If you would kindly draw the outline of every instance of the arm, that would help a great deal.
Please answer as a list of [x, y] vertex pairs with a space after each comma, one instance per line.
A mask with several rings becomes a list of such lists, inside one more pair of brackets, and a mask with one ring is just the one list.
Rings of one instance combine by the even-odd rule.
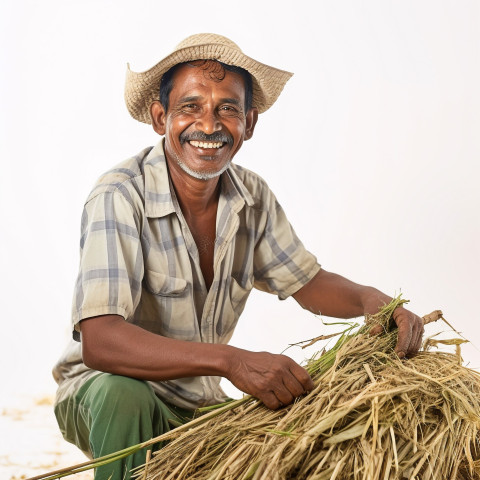
[[91, 368], [115, 374], [156, 381], [203, 375], [216, 375], [226, 377], [239, 389], [260, 399], [267, 407], [274, 409], [290, 403], [297, 397], [313, 388], [313, 383], [307, 372], [287, 356], [270, 354], [266, 352], [252, 352], [226, 345], [182, 341], [156, 335], [126, 321], [118, 315], [105, 315], [82, 320], [81, 325], [83, 363]]
[[[385, 304], [389, 303], [392, 299], [375, 288], [357, 284], [341, 276], [321, 269], [313, 279], [292, 296], [304, 308], [314, 313], [339, 318], [350, 318], [357, 317], [367, 314], [374, 314]], [[400, 358], [417, 353], [420, 348], [424, 329], [422, 319], [413, 313], [400, 306], [393, 312], [393, 318], [398, 327], [398, 340], [395, 350]], [[380, 333], [375, 331], [372, 333]]]

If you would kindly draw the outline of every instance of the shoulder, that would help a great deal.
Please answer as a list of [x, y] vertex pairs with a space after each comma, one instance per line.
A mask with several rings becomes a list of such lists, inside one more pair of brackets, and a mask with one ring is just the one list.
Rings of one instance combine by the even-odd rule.
[[254, 202], [254, 207], [262, 209], [276, 202], [275, 196], [265, 180], [258, 174], [246, 168], [236, 164], [232, 164], [231, 168], [237, 177], [238, 177], [252, 197]]
[[143, 196], [144, 187], [144, 183], [143, 179], [144, 175], [144, 161], [153, 147], [147, 147], [138, 154], [116, 165], [98, 178], [86, 201], [88, 203], [99, 195], [111, 193], [119, 193], [128, 199], [133, 195], [138, 195]]

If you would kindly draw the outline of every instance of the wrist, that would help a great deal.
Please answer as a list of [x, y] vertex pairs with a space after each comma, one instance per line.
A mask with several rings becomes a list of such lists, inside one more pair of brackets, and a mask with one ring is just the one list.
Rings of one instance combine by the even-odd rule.
[[366, 290], [362, 297], [363, 310], [365, 315], [369, 314], [370, 315], [376, 314], [383, 306], [391, 302], [392, 299], [393, 298], [372, 287], [366, 287]]
[[215, 375], [221, 376], [228, 379], [234, 363], [235, 354], [236, 348], [225, 344], [217, 344], [216, 353], [213, 367], [216, 371]]

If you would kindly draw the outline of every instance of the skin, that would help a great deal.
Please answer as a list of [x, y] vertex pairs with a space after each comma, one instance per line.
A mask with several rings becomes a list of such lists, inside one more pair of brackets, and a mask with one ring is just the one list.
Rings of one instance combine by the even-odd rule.
[[[244, 141], [252, 137], [258, 117], [258, 110], [254, 107], [245, 113], [245, 97], [243, 80], [240, 75], [228, 71], [222, 82], [210, 79], [204, 68], [185, 65], [178, 69], [174, 77], [174, 85], [169, 98], [169, 109], [167, 113], [159, 102], [154, 102], [151, 107], [152, 126], [159, 135], [165, 136], [164, 149], [173, 185], [184, 216], [197, 245], [204, 244], [208, 246], [200, 251], [200, 264], [207, 287], [211, 285], [213, 278], [213, 259], [217, 209], [219, 193], [219, 175], [227, 168]], [[219, 137], [225, 140], [221, 148], [200, 148], [192, 146], [187, 139], [199, 138], [199, 134]]]
[[[214, 81], [198, 66], [183, 66], [176, 72], [168, 111], [158, 102], [153, 103], [150, 109], [154, 131], [165, 136], [165, 154], [174, 187], [184, 216], [198, 246], [204, 238], [215, 239], [215, 223], [219, 192], [219, 175], [226, 168], [245, 141], [252, 137], [259, 112], [254, 108], [244, 112], [244, 87], [242, 77], [228, 71], [222, 81]], [[275, 409], [293, 402], [295, 398], [313, 389], [313, 383], [306, 370], [287, 356], [263, 352], [253, 352], [226, 345], [187, 342], [159, 336], [127, 322], [118, 315], [105, 315], [86, 319], [81, 322], [82, 350], [84, 363], [93, 369], [146, 380], [157, 381], [203, 375], [213, 375], [226, 377], [239, 389], [260, 399], [268, 408]], [[322, 270], [293, 296], [302, 307], [316, 313], [339, 318], [352, 318], [375, 313], [392, 298], [373, 288], [356, 284], [339, 275]], [[416, 315], [403, 308], [397, 308], [393, 316], [399, 331], [396, 351], [400, 357], [412, 356], [420, 349], [424, 322]], [[213, 244], [209, 247], [200, 249], [200, 263], [207, 288], [211, 285], [213, 278]], [[220, 148], [197, 148], [184, 139], [196, 139], [198, 133], [209, 135], [214, 134], [225, 140]]]

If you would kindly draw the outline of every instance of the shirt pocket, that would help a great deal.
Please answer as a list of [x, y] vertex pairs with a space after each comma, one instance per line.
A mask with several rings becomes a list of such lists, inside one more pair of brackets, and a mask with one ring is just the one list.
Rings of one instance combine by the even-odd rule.
[[157, 272], [150, 270], [148, 270], [145, 277], [145, 283], [147, 290], [156, 295], [168, 297], [177, 297], [182, 295], [186, 289], [187, 285], [187, 281], [182, 278], [173, 277]]
[[142, 298], [141, 307], [138, 311], [136, 323], [147, 330], [166, 337], [182, 340], [196, 340], [198, 336], [198, 327], [190, 285], [186, 280], [150, 270], [146, 270], [144, 281], [145, 294]]

